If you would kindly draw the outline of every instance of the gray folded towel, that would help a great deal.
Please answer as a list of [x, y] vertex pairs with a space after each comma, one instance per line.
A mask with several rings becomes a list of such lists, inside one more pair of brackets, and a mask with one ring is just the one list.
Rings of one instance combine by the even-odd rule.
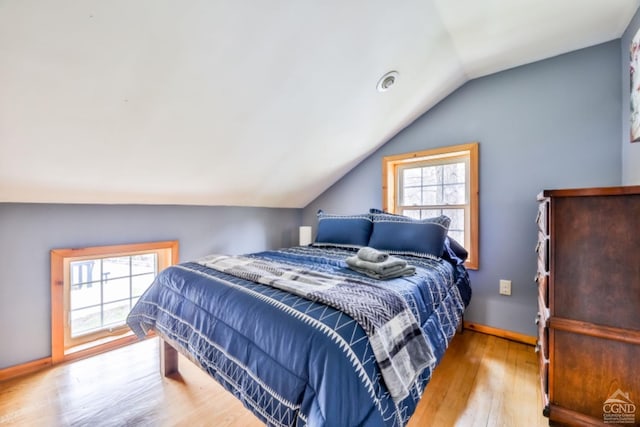
[[348, 266], [353, 270], [357, 272], [378, 280], [388, 280], [399, 277], [406, 276], [410, 276], [415, 274], [415, 267], [408, 265], [407, 266], [394, 269], [386, 271], [384, 274], [377, 273], [366, 269], [361, 269], [354, 267]]
[[358, 258], [362, 260], [372, 262], [377, 262], [375, 263], [386, 261], [389, 257], [388, 253], [383, 252], [371, 247], [361, 247], [357, 253]]
[[373, 262], [367, 261], [360, 259], [357, 255], [346, 258], [346, 263], [351, 267], [371, 271], [378, 274], [384, 274], [392, 269], [396, 269], [399, 267], [404, 268], [407, 264], [405, 260], [395, 257], [388, 257], [385, 261], [381, 262]]

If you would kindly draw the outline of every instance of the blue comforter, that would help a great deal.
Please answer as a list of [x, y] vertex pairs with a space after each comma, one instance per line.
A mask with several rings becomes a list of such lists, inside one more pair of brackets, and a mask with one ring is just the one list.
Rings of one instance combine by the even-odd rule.
[[[196, 263], [185, 263], [163, 270], [131, 311], [126, 322], [139, 337], [152, 329], [214, 377], [269, 426], [404, 426], [413, 412], [430, 377], [434, 366], [426, 368], [420, 375], [406, 398], [395, 403], [385, 385], [365, 331], [349, 316], [333, 308], [278, 289], [225, 274]], [[444, 260], [403, 256], [410, 264], [416, 266], [417, 275], [382, 282], [403, 297], [421, 326], [438, 362], [455, 332], [471, 294], [467, 272], [463, 267]], [[361, 281], [371, 280], [347, 268], [345, 259], [355, 253], [351, 250], [334, 248], [297, 247], [257, 253], [250, 256], [346, 277], [357, 276]]]

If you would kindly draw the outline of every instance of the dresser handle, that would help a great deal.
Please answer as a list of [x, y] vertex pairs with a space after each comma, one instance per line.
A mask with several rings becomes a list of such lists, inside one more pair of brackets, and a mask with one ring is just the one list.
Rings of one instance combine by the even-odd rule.
[[541, 318], [541, 314], [538, 312], [537, 316], [536, 314], [535, 323], [537, 325], [539, 325]]

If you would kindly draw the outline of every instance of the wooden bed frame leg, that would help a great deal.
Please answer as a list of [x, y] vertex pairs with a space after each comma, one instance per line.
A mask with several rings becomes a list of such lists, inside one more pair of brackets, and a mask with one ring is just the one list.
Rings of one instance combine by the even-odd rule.
[[160, 371], [163, 376], [167, 376], [178, 373], [178, 354], [177, 350], [164, 340], [160, 339], [159, 345], [160, 353]]
[[461, 334], [464, 330], [464, 315], [462, 315], [461, 318], [460, 322], [457, 328], [456, 332]]

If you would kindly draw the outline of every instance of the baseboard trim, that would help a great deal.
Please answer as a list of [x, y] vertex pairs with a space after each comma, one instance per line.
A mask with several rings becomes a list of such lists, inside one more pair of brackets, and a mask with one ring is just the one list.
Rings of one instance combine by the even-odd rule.
[[517, 342], [522, 343], [528, 345], [535, 346], [537, 342], [537, 338], [536, 337], [523, 334], [516, 332], [506, 330], [485, 325], [478, 324], [464, 321], [464, 329], [472, 330], [477, 332], [494, 336]]
[[8, 367], [0, 370], [0, 382], [18, 377], [24, 375], [32, 373], [48, 368], [52, 366], [52, 361], [50, 356], [45, 358], [39, 359], [29, 362], [21, 364]]

